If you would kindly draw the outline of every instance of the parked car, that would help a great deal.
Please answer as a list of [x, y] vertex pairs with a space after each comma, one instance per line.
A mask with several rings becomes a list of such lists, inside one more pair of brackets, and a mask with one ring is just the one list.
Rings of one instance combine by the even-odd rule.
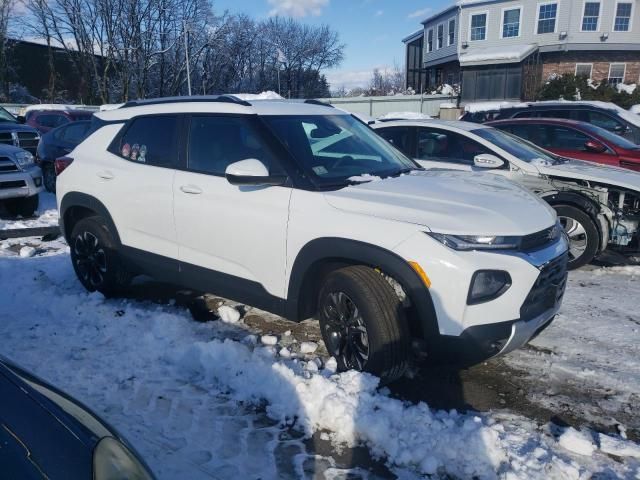
[[2, 399], [0, 438], [0, 462], [3, 479], [52, 479], [59, 478], [78, 480], [153, 480], [153, 475], [131, 445], [109, 425], [83, 404], [4, 358], [0, 357], [0, 395]]
[[544, 101], [540, 102], [511, 103], [507, 102], [498, 103], [474, 104], [466, 106], [466, 110], [460, 119], [467, 122], [482, 123], [489, 121], [516, 118], [558, 118], [582, 121], [603, 128], [623, 137], [635, 144], [640, 144], [640, 117], [611, 103], [596, 101]]
[[91, 121], [77, 121], [60, 126], [48, 132], [41, 137], [37, 150], [36, 161], [43, 171], [44, 185], [47, 191], [51, 192], [55, 192], [56, 183], [55, 160], [68, 154], [84, 139], [89, 131], [91, 125]]
[[0, 144], [16, 146], [26, 150], [35, 155], [40, 136], [39, 132], [35, 129], [27, 125], [22, 125], [12, 114], [2, 107], [0, 107]]
[[587, 123], [561, 119], [527, 118], [523, 119], [512, 119], [487, 122], [486, 125], [514, 134], [560, 156], [620, 167], [640, 172], [640, 145], [637, 145], [622, 137], [600, 127]]
[[42, 134], [46, 133], [53, 129], [72, 122], [90, 120], [93, 112], [84, 110], [64, 109], [59, 110], [49, 109], [40, 110], [34, 109], [27, 111], [25, 115], [25, 123], [35, 128]]
[[373, 126], [380, 135], [427, 169], [451, 169], [467, 171], [487, 171], [505, 177], [526, 187], [538, 195], [555, 209], [570, 240], [569, 268], [577, 268], [592, 261], [594, 257], [608, 247], [624, 253], [639, 252], [640, 245], [640, 174], [629, 170], [563, 158], [540, 148], [525, 140], [492, 127], [472, 123], [427, 120], [413, 121], [378, 122]]
[[30, 152], [14, 146], [0, 144], [0, 198], [9, 214], [16, 216], [31, 217], [39, 206], [39, 194], [43, 189], [42, 171], [34, 162], [33, 156]]
[[345, 112], [316, 102], [248, 101], [225, 95], [214, 97], [188, 97], [129, 102], [119, 109], [97, 113], [97, 129], [73, 151], [73, 160], [58, 178], [57, 183], [61, 228], [70, 246], [73, 268], [86, 289], [112, 295], [124, 290], [132, 276], [143, 273], [202, 291], [208, 291], [295, 320], [317, 317], [327, 349], [338, 361], [339, 368], [369, 371], [388, 383], [404, 374], [413, 349], [435, 357], [449, 354], [472, 363], [522, 346], [549, 324], [558, 311], [566, 285], [567, 243], [552, 209], [526, 190], [498, 176], [453, 172], [427, 172], [391, 146], [359, 120]]

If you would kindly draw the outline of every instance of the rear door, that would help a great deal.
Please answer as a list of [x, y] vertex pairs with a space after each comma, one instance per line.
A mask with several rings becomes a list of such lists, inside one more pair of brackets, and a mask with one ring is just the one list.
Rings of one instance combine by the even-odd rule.
[[265, 164], [271, 174], [282, 174], [283, 170], [268, 142], [268, 138], [256, 116], [210, 115], [192, 115], [187, 136], [186, 169], [177, 172], [174, 181], [174, 209], [182, 272], [185, 284], [192, 285], [196, 282], [204, 289], [241, 301], [246, 301], [259, 306], [263, 300], [271, 295], [284, 298], [284, 286], [287, 228], [291, 188], [286, 186], [234, 186], [224, 177], [227, 166], [237, 161], [254, 158]]

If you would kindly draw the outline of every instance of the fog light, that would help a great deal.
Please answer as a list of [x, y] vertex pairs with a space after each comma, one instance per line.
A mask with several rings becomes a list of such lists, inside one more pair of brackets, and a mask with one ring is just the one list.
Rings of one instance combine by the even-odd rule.
[[486, 302], [497, 298], [507, 291], [511, 284], [511, 278], [508, 272], [504, 271], [483, 270], [475, 272], [472, 278], [469, 290], [467, 301], [468, 306]]
[[40, 177], [38, 177], [34, 179], [34, 182], [36, 187], [40, 187], [42, 184], [42, 178]]

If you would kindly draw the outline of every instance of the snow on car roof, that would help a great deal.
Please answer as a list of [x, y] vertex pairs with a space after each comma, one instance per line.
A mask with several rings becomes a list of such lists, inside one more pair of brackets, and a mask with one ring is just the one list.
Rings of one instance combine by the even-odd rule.
[[466, 131], [472, 131], [482, 129], [487, 129], [492, 127], [481, 124], [470, 122], [450, 120], [428, 119], [395, 119], [397, 120], [382, 121], [378, 121], [374, 124], [370, 125], [374, 128], [381, 128], [385, 127], [406, 125], [411, 126], [423, 126], [427, 125], [438, 126], [448, 128], [453, 128]]

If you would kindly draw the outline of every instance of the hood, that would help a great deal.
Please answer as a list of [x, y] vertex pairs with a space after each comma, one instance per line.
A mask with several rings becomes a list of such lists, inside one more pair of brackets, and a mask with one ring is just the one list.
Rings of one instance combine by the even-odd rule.
[[635, 191], [640, 193], [640, 173], [631, 170], [578, 160], [569, 160], [568, 162], [552, 166], [536, 165], [540, 172], [546, 175], [570, 179], [577, 179], [606, 184]]
[[11, 156], [16, 153], [24, 151], [22, 148], [13, 145], [1, 144], [0, 142], [0, 156]]
[[24, 124], [15, 123], [7, 122], [0, 122], [0, 132], [24, 132], [39, 133], [36, 129], [28, 125]]
[[441, 233], [477, 235], [526, 235], [550, 227], [555, 221], [555, 213], [547, 204], [520, 186], [494, 174], [448, 171], [418, 171], [408, 175], [351, 186], [335, 192], [326, 193], [325, 197], [329, 204], [343, 211], [425, 226], [431, 230]]

